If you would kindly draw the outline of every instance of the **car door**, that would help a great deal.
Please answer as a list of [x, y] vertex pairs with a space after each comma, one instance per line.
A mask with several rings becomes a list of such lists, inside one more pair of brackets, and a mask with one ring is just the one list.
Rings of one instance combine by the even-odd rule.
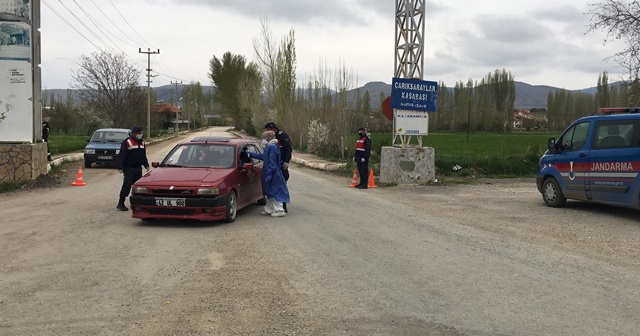
[[[255, 159], [251, 159], [251, 161], [254, 165], [254, 170], [251, 172], [247, 172], [249, 178], [251, 198], [254, 199], [259, 199], [263, 196], [261, 180], [261, 175], [263, 164], [261, 160]], [[262, 154], [262, 148], [253, 144], [246, 144], [247, 151], [258, 154]]]
[[615, 120], [601, 120], [596, 123], [593, 149], [590, 156], [590, 170], [588, 176], [590, 192], [593, 200], [599, 202], [626, 205], [634, 205], [637, 201], [637, 179], [640, 166], [638, 159], [640, 155], [637, 131], [639, 127], [637, 120], [619, 119]]
[[574, 124], [564, 133], [559, 140], [560, 146], [560, 152], [556, 154], [553, 165], [558, 171], [561, 177], [559, 181], [563, 194], [568, 198], [584, 200], [588, 198], [587, 194], [588, 182], [585, 176], [589, 168], [589, 145], [587, 141], [591, 124], [590, 120]]

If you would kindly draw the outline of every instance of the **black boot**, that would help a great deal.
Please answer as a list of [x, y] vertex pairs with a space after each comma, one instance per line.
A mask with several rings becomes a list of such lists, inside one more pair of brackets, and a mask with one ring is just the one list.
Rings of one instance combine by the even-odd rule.
[[124, 211], [128, 211], [129, 209], [125, 206], [124, 201], [124, 199], [120, 200], [116, 208], [117, 210]]

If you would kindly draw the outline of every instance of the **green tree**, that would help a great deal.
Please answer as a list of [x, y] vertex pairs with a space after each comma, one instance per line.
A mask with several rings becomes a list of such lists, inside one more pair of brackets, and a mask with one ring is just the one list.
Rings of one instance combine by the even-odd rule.
[[[370, 94], [368, 90], [365, 90], [364, 97], [363, 95], [362, 102], [362, 110], [364, 115], [366, 116], [370, 116], [372, 111], [371, 106], [371, 99]], [[379, 104], [382, 105], [382, 104], [383, 103]]]
[[596, 97], [597, 107], [611, 107], [611, 98], [609, 85], [608, 80], [608, 72], [604, 72], [598, 76], [597, 89]]
[[204, 94], [200, 82], [192, 82], [184, 87], [182, 94], [183, 118], [186, 118], [189, 122], [190, 127], [194, 129], [200, 127], [204, 124], [203, 114], [202, 112], [205, 107]]
[[241, 129], [247, 129], [252, 128], [250, 121], [244, 113], [242, 109], [239, 92], [242, 89], [239, 84], [243, 81], [243, 78], [256, 76], [257, 65], [248, 64], [244, 56], [238, 55], [234, 55], [227, 51], [220, 59], [214, 56], [210, 63], [210, 70], [209, 75], [215, 87], [213, 97], [221, 112], [230, 116], [234, 121], [234, 126]]

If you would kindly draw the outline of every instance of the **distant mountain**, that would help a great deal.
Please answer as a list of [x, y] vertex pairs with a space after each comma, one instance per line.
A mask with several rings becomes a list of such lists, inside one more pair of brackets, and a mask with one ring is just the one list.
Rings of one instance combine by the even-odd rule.
[[[515, 81], [516, 92], [515, 107], [519, 109], [542, 108], [546, 107], [548, 94], [551, 91], [559, 90], [560, 88], [542, 85], [531, 85], [526, 83]], [[359, 90], [362, 97], [366, 91], [369, 91], [371, 108], [375, 110], [380, 108], [380, 92], [386, 97], [391, 94], [391, 85], [380, 81], [366, 83], [363, 87], [352, 89], [347, 92], [349, 101], [354, 103], [358, 88]], [[174, 93], [179, 96], [186, 84], [178, 84], [176, 89], [176, 85], [168, 85], [152, 88], [157, 96], [159, 101], [166, 102], [172, 102]], [[49, 90], [43, 90], [43, 97], [47, 100], [51, 93], [56, 97], [56, 101], [66, 102], [67, 90], [61, 89], [53, 89]], [[594, 95], [597, 90], [596, 86], [579, 90], [573, 90], [573, 92], [581, 92]], [[202, 86], [203, 94], [214, 90], [214, 86]], [[48, 102], [45, 99], [45, 106]]]
[[[172, 102], [174, 98], [174, 94], [176, 95], [176, 99], [180, 98], [182, 91], [187, 85], [185, 84], [180, 84], [176, 85], [166, 85], [158, 87], [152, 87], [153, 92], [156, 94], [158, 102], [163, 102], [168, 103]], [[44, 89], [42, 93], [45, 105], [48, 105], [50, 95], [54, 96], [56, 101], [66, 102], [67, 98], [67, 89]], [[214, 90], [214, 86], [202, 86], [203, 95]], [[73, 99], [77, 101], [78, 97], [76, 91], [72, 90]], [[147, 88], [145, 85], [143, 89], [146, 93]]]
[[[548, 93], [551, 91], [559, 90], [560, 88], [550, 86], [536, 85], [536, 86], [521, 82], [516, 81], [515, 84], [516, 93], [515, 104], [514, 102], [515, 108], [522, 109], [526, 109], [546, 107], [547, 103]], [[371, 107], [374, 109], [380, 105], [380, 100], [379, 98], [380, 92], [384, 93], [385, 97], [391, 95], [391, 85], [383, 82], [370, 82], [359, 88], [362, 96], [366, 90], [368, 90], [371, 98]], [[589, 94], [594, 94], [598, 90], [594, 87], [580, 90], [575, 90], [572, 92], [583, 92]], [[355, 97], [355, 93], [358, 89], [357, 88], [350, 91]]]

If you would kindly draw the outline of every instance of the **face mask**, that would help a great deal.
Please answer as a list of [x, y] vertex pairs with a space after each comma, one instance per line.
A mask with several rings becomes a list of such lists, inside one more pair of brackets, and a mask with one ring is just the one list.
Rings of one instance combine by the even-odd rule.
[[359, 137], [363, 137], [363, 133], [359, 133], [361, 132], [357, 133], [359, 134]]
[[268, 143], [269, 142], [265, 139], [263, 139], [261, 140], [262, 144], [266, 146]]
[[136, 139], [141, 140], [143, 138], [143, 134], [136, 134]]

